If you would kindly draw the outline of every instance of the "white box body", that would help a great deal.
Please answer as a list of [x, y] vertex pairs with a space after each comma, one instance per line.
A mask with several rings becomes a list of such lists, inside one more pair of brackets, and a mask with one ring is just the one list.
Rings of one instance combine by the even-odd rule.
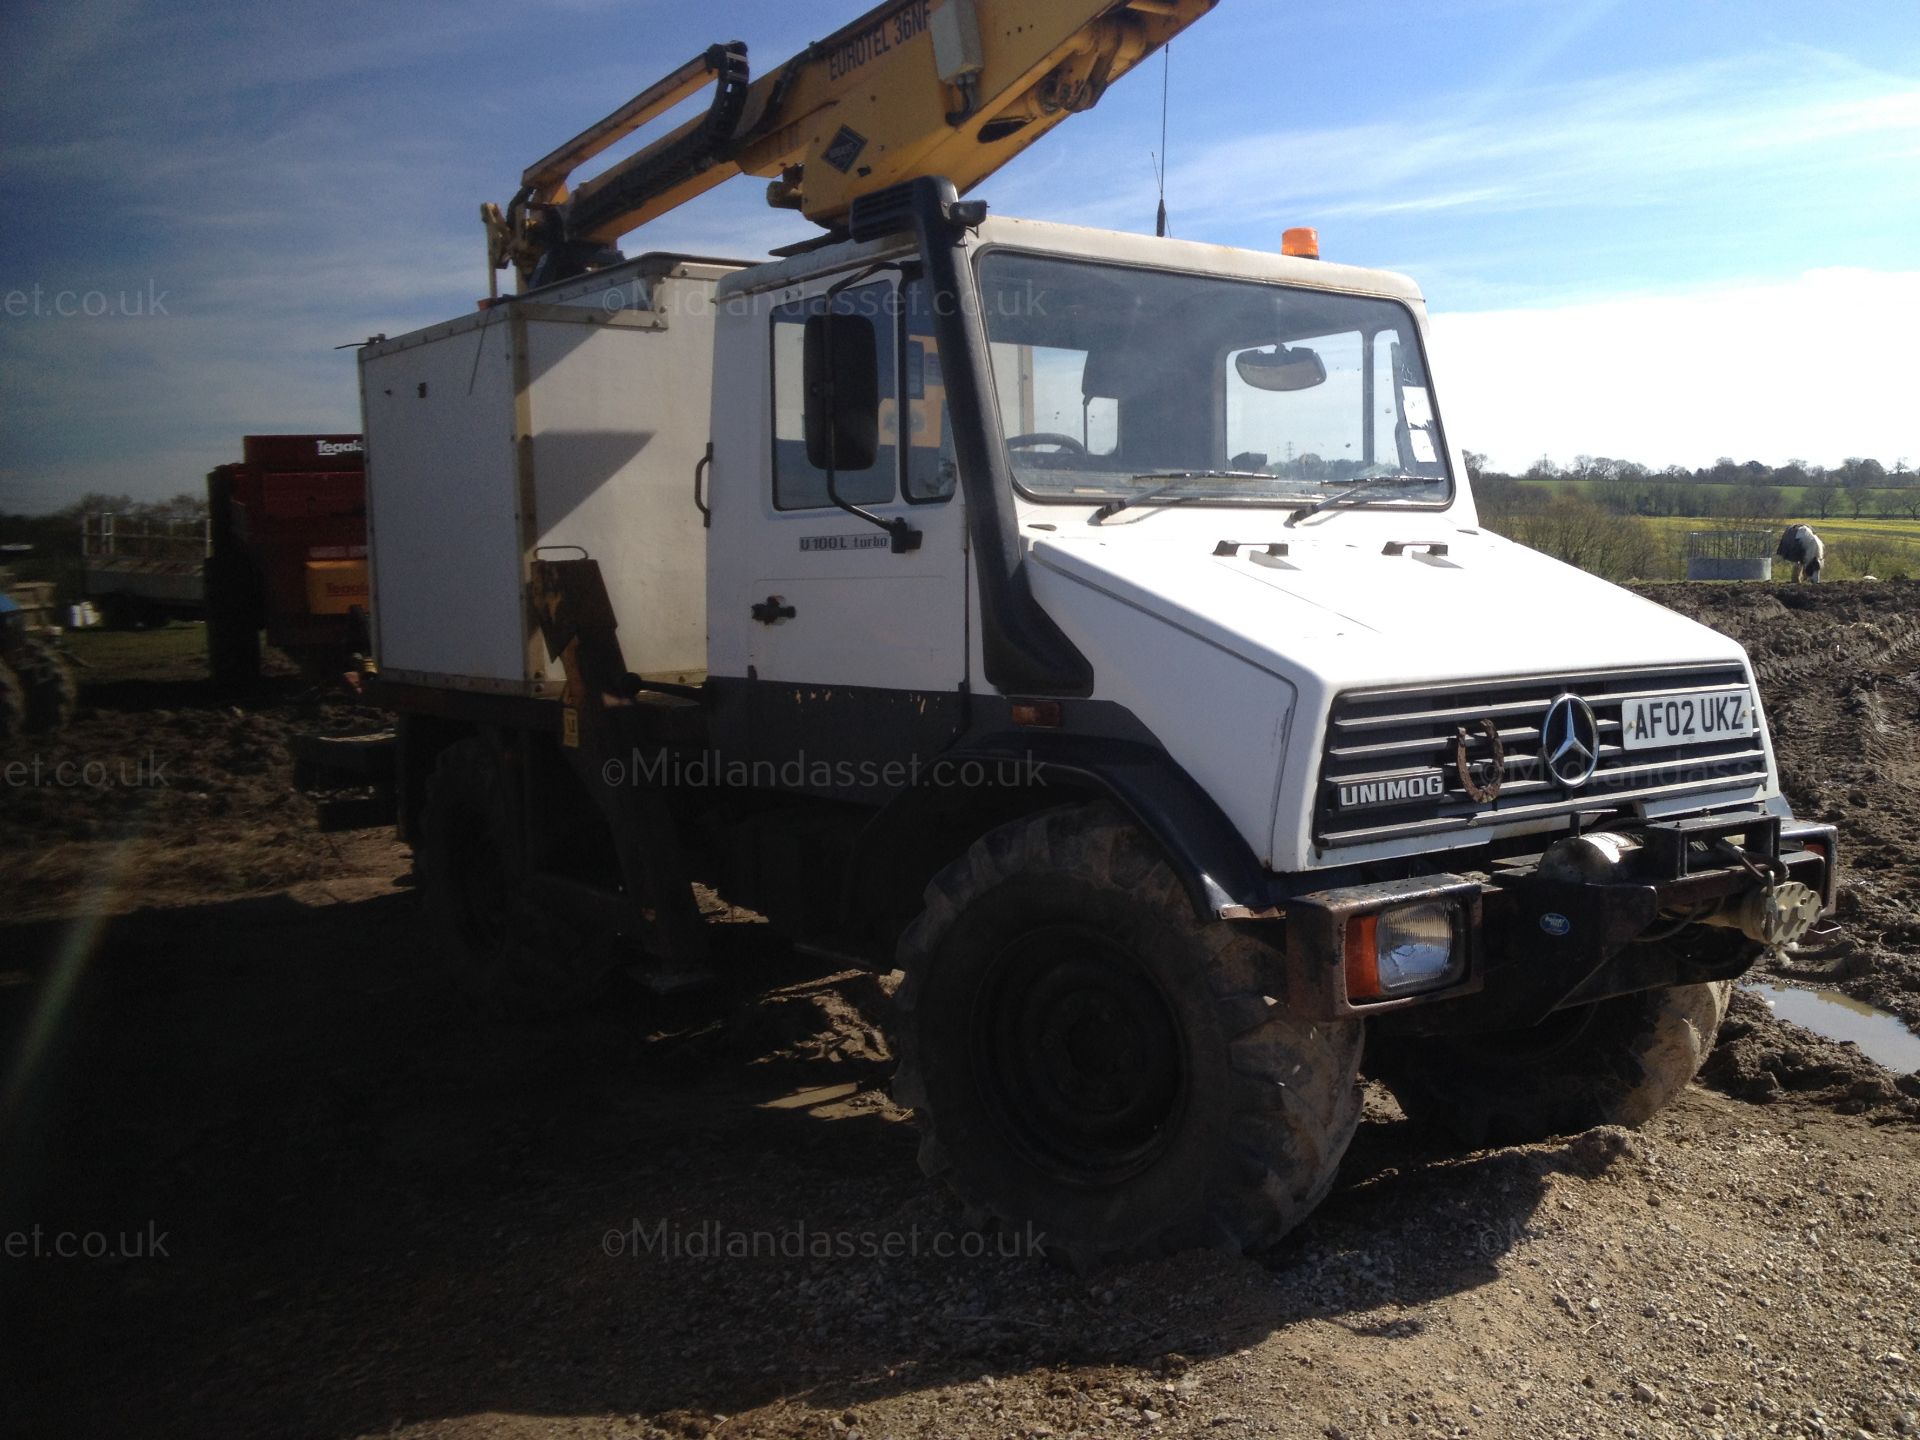
[[697, 679], [706, 669], [706, 535], [695, 497], [695, 473], [708, 449], [716, 285], [734, 266], [645, 255], [624, 265], [500, 304], [473, 316], [366, 347], [361, 356], [374, 648], [382, 673], [395, 682], [535, 696], [558, 694], [565, 676], [548, 656], [524, 597], [531, 560], [586, 554], [601, 564], [628, 667], [649, 678]]

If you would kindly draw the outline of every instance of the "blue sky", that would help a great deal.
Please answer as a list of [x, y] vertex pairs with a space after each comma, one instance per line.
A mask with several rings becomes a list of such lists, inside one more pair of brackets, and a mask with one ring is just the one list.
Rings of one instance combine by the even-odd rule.
[[[1920, 326], [1920, 12], [1904, 0], [1669, 0], [1441, 0], [1323, 4], [1225, 0], [1173, 48], [1170, 206], [1177, 235], [1273, 249], [1285, 225], [1317, 224], [1329, 258], [1411, 272], [1434, 310], [1436, 387], [1456, 439], [1508, 465], [1590, 452], [1697, 465], [1720, 455], [1833, 462], [1856, 452], [1920, 462], [1912, 338]], [[721, 0], [699, 7], [640, 0], [290, 4], [13, 3], [0, 20], [0, 194], [9, 222], [0, 255], [0, 509], [50, 509], [90, 489], [159, 496], [194, 487], [247, 431], [357, 429], [352, 341], [447, 319], [485, 292], [478, 202], [507, 199], [522, 166], [714, 40], [744, 38], [762, 70], [855, 15], [857, 6]], [[1160, 89], [1157, 68], [1131, 78], [980, 190], [1003, 213], [1150, 230]], [[765, 209], [757, 182], [741, 180], [628, 240], [628, 246], [751, 256], [812, 232], [801, 220]]]

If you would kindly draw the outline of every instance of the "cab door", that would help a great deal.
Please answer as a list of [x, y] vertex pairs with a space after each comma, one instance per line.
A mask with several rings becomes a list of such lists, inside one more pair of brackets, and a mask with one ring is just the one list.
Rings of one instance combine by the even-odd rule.
[[[797, 760], [859, 770], [851, 789], [885, 791], [961, 733], [968, 676], [968, 561], [964, 504], [952, 451], [927, 291], [891, 269], [833, 293], [829, 280], [769, 297], [764, 316], [769, 391], [761, 494], [725, 567], [735, 579], [709, 593], [735, 613], [710, 617], [713, 627], [743, 625], [754, 755]], [[879, 442], [870, 466], [836, 469], [830, 494], [827, 474], [807, 459], [804, 372], [806, 320], [829, 310], [871, 319], [879, 397]], [[898, 554], [887, 530], [835, 504], [833, 496], [882, 520], [902, 521], [919, 535], [917, 548]], [[836, 781], [782, 787], [843, 791]]]

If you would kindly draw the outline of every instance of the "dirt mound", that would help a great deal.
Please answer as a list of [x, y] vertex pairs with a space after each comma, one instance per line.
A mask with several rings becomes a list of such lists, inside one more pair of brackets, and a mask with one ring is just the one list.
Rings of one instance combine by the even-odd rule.
[[1793, 1096], [1814, 1101], [1846, 1114], [1863, 1114], [1876, 1121], [1920, 1121], [1920, 1075], [1895, 1076], [1865, 1057], [1854, 1046], [1830, 1042], [1799, 1028], [1776, 1021], [1767, 1003], [1751, 994], [1737, 993], [1700, 1081], [1737, 1099], [1769, 1105]]
[[229, 690], [201, 682], [120, 682], [83, 688], [81, 710], [69, 728], [0, 745], [0, 779], [7, 800], [0, 807], [0, 891], [22, 919], [68, 914], [78, 905], [107, 911], [266, 891], [324, 877], [340, 868], [341, 842], [317, 833], [315, 806], [294, 787], [289, 743], [299, 733], [365, 733], [382, 725], [382, 714], [289, 679]]

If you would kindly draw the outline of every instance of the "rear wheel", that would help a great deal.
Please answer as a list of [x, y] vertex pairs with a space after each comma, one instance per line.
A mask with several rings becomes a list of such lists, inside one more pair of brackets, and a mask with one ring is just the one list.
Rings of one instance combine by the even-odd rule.
[[1390, 1089], [1411, 1117], [1438, 1123], [1471, 1145], [1525, 1143], [1605, 1125], [1639, 1126], [1664, 1107], [1696, 1076], [1713, 1045], [1732, 993], [1730, 981], [1669, 987], [1621, 996], [1556, 1014], [1528, 1029], [1487, 1034], [1381, 1040], [1373, 1048], [1369, 1070]]
[[1274, 954], [1244, 929], [1199, 921], [1171, 868], [1141, 833], [1109, 809], [1094, 805], [1031, 816], [987, 835], [928, 887], [925, 910], [902, 938], [898, 1097], [916, 1110], [922, 1130], [921, 1165], [984, 1216], [1043, 1234], [1049, 1247], [1082, 1265], [1109, 1255], [1200, 1247], [1251, 1249], [1271, 1243], [1303, 1220], [1327, 1193], [1358, 1120], [1361, 1025], [1290, 1020], [1267, 996]]
[[484, 739], [456, 742], [441, 754], [427, 785], [418, 858], [424, 901], [435, 932], [435, 952], [450, 984], [482, 1008], [504, 1014], [557, 1014], [584, 1004], [602, 990], [612, 970], [611, 947], [540, 911], [530, 896], [516, 783], [518, 772], [498, 746]]
[[126, 630], [134, 628], [138, 619], [139, 603], [135, 597], [124, 592], [114, 592], [97, 597], [95, 602], [103, 627], [112, 630]]

